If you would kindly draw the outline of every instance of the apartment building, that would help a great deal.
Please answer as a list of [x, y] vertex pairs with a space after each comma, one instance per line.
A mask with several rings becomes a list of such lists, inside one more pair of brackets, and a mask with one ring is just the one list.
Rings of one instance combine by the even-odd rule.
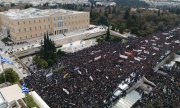
[[56, 35], [74, 31], [88, 28], [90, 23], [90, 19], [89, 12], [84, 12], [72, 11], [60, 9], [52, 9], [42, 10], [33, 8], [29, 8], [29, 9], [22, 10], [16, 9], [10, 10], [3, 12], [0, 13], [0, 30], [5, 34], [9, 35], [11, 39], [15, 41], [19, 41], [29, 39], [40, 37], [44, 36], [44, 34]]

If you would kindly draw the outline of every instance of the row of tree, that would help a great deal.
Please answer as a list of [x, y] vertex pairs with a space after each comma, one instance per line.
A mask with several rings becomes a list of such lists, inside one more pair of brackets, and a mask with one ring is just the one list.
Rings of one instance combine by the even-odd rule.
[[[122, 7], [120, 11], [119, 9], [121, 8], [109, 7], [104, 7], [104, 11], [101, 10], [102, 7], [98, 8], [95, 8], [91, 9], [90, 13], [91, 23], [95, 24], [109, 26], [109, 25], [113, 26], [110, 28], [113, 30], [121, 33], [126, 32], [130, 32], [138, 36], [146, 36], [153, 33], [154, 32], [167, 30], [167, 29], [171, 28], [180, 24], [180, 15], [176, 14], [173, 13], [175, 12], [168, 12], [168, 10], [154, 10], [154, 11], [146, 9], [138, 9], [135, 11], [131, 11], [131, 8], [129, 8], [123, 9]], [[111, 11], [115, 9], [114, 13]]]

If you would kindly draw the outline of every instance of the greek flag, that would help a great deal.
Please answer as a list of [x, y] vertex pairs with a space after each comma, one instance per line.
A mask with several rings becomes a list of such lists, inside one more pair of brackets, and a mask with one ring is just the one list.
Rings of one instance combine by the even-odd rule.
[[6, 63], [13, 65], [13, 63], [9, 60], [8, 59], [1, 56], [0, 57], [1, 63], [5, 62]]
[[25, 85], [24, 83], [22, 87], [22, 92], [27, 94], [28, 92], [29, 94], [29, 90]]

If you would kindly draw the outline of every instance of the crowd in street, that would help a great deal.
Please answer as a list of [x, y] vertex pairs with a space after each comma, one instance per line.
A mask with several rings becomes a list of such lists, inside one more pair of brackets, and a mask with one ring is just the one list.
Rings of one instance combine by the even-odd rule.
[[149, 94], [144, 94], [140, 100], [134, 105], [134, 108], [143, 108], [141, 107], [146, 106], [153, 105], [154, 107], [161, 108], [179, 108], [180, 106], [180, 74], [180, 70], [176, 67], [180, 67], [180, 65], [178, 65], [174, 67], [173, 68], [167, 75], [163, 75], [155, 73], [150, 73], [145, 76], [147, 76], [149, 80], [154, 81], [155, 84], [156, 82], [156, 86], [153, 91]]
[[24, 41], [20, 42], [11, 42], [7, 43], [9, 42], [5, 43], [5, 46], [9, 46], [20, 45], [28, 44], [28, 42], [27, 41]]
[[[172, 83], [168, 78], [164, 77], [157, 73], [154, 73], [153, 68], [154, 67], [167, 56], [167, 51], [173, 53], [179, 49], [179, 41], [180, 29], [175, 29], [165, 33], [159, 32], [143, 38], [131, 38], [128, 42], [124, 43], [120, 42], [103, 42], [89, 48], [73, 53], [67, 54], [60, 59], [58, 63], [54, 65], [51, 69], [37, 69], [35, 65], [31, 64], [29, 68], [32, 74], [25, 79], [28, 86], [37, 92], [45, 101], [52, 108], [100, 108], [104, 107], [103, 102], [110, 93], [112, 93], [119, 83], [129, 76], [133, 72], [137, 72], [156, 84], [157, 86], [150, 95], [153, 96], [143, 96], [149, 98], [142, 98], [142, 99], [137, 106], [146, 105], [150, 102], [157, 100], [157, 99], [162, 100], [166, 96], [171, 96], [174, 92], [174, 94], [178, 94], [179, 86]], [[165, 94], [164, 95], [162, 89], [165, 85], [168, 86]], [[176, 95], [172, 95], [177, 97], [169, 97], [175, 99], [179, 99], [180, 96]], [[176, 102], [172, 104], [176, 106], [180, 103]], [[175, 83], [180, 83], [178, 79]], [[162, 102], [171, 102], [165, 100]], [[54, 73], [51, 75], [48, 73]], [[171, 89], [171, 92], [167, 91]], [[168, 92], [170, 95], [166, 95]]]

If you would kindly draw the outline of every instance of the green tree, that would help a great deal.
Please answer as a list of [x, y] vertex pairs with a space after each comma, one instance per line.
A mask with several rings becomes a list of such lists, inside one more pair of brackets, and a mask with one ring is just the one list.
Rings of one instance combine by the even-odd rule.
[[43, 59], [40, 59], [39, 63], [40, 67], [44, 68], [48, 67], [48, 63]]
[[32, 7], [32, 5], [28, 4], [26, 4], [24, 8], [25, 9]]
[[146, 107], [147, 108], [154, 108], [152, 104], [149, 103]]
[[158, 30], [163, 31], [164, 29], [164, 23], [163, 22], [159, 22], [158, 25]]
[[124, 19], [128, 19], [130, 15], [130, 9], [127, 9], [124, 14]]
[[51, 39], [50, 40], [48, 35], [46, 36], [45, 34], [44, 39], [44, 43], [42, 47], [41, 45], [40, 56], [40, 57], [48, 62], [48, 64], [51, 64], [47, 61], [53, 60], [51, 61], [55, 62], [57, 57], [56, 54], [56, 49], [55, 44]]
[[118, 25], [119, 32], [122, 33], [123, 33], [123, 32], [126, 28], [126, 24], [124, 23], [122, 23]]
[[108, 26], [109, 24], [108, 19], [106, 17], [102, 16], [101, 16], [98, 21], [99, 26], [100, 25], [103, 25]]
[[160, 8], [158, 11], [158, 16], [160, 16], [161, 12], [160, 13]]
[[111, 40], [114, 42], [120, 42], [122, 39], [118, 37], [114, 36], [113, 35]]
[[97, 38], [96, 42], [100, 43], [104, 41], [105, 40], [101, 38]]
[[115, 29], [116, 29], [114, 24], [111, 24], [112, 27], [111, 30], [115, 31]]
[[0, 84], [4, 83], [5, 81], [4, 75], [2, 74], [0, 74]]
[[11, 3], [11, 7], [14, 7], [16, 5], [13, 3]]
[[46, 60], [45, 62], [45, 60], [40, 58], [39, 56], [35, 56], [33, 59], [33, 60], [37, 65], [38, 68], [44, 68], [48, 67], [48, 64]]
[[106, 41], [110, 40], [110, 31], [109, 27], [108, 27], [105, 39]]
[[108, 13], [106, 8], [105, 10], [104, 15], [107, 19], [108, 17]]
[[108, 14], [111, 14], [111, 8], [112, 7], [108, 6]]
[[99, 13], [102, 13], [102, 9], [100, 7]]
[[57, 55], [60, 57], [66, 54], [65, 53], [65, 52], [60, 49], [57, 51]]
[[116, 11], [116, 6], [114, 6], [112, 11], [112, 14], [116, 15], [114, 14], [118, 13]]
[[[7, 81], [11, 83], [14, 83], [19, 81], [19, 77], [18, 74], [11, 68], [9, 68], [4, 71], [5, 72], [5, 76], [6, 80]], [[3, 78], [0, 78], [0, 80], [3, 80], [4, 78], [4, 77], [3, 72], [0, 76], [1, 77], [3, 77]]]
[[90, 19], [93, 19], [93, 13], [91, 8], [90, 13]]

